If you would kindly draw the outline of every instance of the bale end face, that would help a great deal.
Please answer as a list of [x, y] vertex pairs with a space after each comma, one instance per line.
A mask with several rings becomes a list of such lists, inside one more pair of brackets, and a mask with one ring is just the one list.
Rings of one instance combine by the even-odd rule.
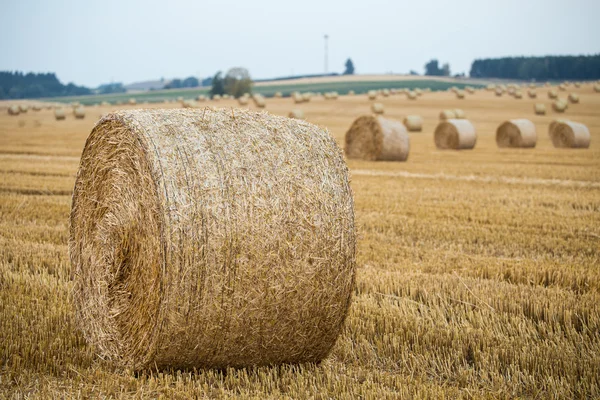
[[396, 121], [386, 119], [380, 116], [363, 116], [356, 119], [346, 133], [345, 140], [345, 147], [346, 157], [371, 161], [406, 161], [408, 157], [410, 147], [409, 142], [409, 138], [404, 125]]
[[549, 135], [555, 148], [589, 148], [591, 141], [591, 136], [589, 130], [586, 125], [576, 122], [564, 120], [554, 120], [549, 126]]
[[526, 119], [516, 119], [514, 120], [506, 121], [497, 128], [496, 135], [496, 141], [499, 148], [534, 148], [536, 144], [537, 140], [535, 125], [530, 121]]
[[457, 150], [464, 149], [473, 149], [476, 143], [476, 132], [474, 127], [471, 122], [465, 119], [451, 119], [449, 120], [440, 122], [436, 128], [434, 135], [434, 141], [438, 149], [453, 149]]

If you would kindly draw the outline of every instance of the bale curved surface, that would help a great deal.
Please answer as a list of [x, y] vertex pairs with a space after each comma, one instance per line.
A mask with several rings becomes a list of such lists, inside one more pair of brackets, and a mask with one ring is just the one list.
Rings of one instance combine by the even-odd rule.
[[402, 123], [395, 121], [386, 119], [380, 116], [361, 116], [355, 120], [345, 135], [345, 151], [348, 158], [360, 159], [374, 161], [406, 161], [408, 157], [410, 148], [409, 137], [405, 127]]
[[20, 107], [17, 105], [13, 105], [8, 108], [8, 114], [11, 115], [19, 115], [20, 111]]
[[564, 120], [554, 120], [549, 127], [549, 135], [554, 146], [558, 148], [587, 148], [590, 146], [591, 136], [588, 128], [585, 124]]
[[513, 120], [506, 121], [497, 128], [496, 135], [496, 140], [498, 147], [504, 148], [508, 147], [515, 148], [531, 148], [535, 147], [537, 140], [535, 125], [529, 120], [525, 119], [515, 119]]
[[303, 121], [240, 109], [214, 110], [208, 109], [132, 110], [109, 114], [98, 122], [87, 139], [75, 185], [71, 211], [69, 249], [75, 277], [74, 300], [80, 329], [102, 357], [124, 367], [135, 369], [151, 368], [231, 367], [315, 361], [325, 358], [338, 337], [349, 307], [355, 274], [355, 240], [353, 202], [346, 166], [339, 148], [325, 130]]
[[409, 132], [418, 132], [422, 131], [423, 121], [422, 117], [418, 115], [408, 115], [408, 116], [404, 118], [403, 123]]
[[475, 129], [469, 120], [463, 119], [448, 119], [450, 120], [440, 122], [436, 128], [434, 135], [434, 139], [437, 149], [471, 149], [475, 147], [477, 137]]

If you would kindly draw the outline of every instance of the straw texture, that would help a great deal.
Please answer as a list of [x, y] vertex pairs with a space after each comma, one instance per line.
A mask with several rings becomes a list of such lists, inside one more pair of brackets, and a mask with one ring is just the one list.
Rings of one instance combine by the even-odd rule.
[[549, 127], [549, 135], [554, 146], [558, 148], [587, 148], [590, 146], [591, 138], [589, 130], [585, 124], [564, 120], [554, 120]]
[[537, 138], [535, 126], [530, 120], [524, 119], [515, 119], [513, 120], [506, 121], [497, 128], [496, 135], [496, 140], [498, 147], [504, 148], [508, 147], [515, 148], [534, 148], [537, 142]]
[[228, 367], [318, 361], [326, 357], [340, 333], [350, 302], [355, 272], [355, 239], [353, 205], [346, 164], [334, 140], [322, 129], [303, 121], [240, 109], [217, 110], [207, 109], [133, 110], [110, 113], [96, 124], [85, 145], [72, 199], [69, 250], [75, 274], [74, 300], [80, 328], [102, 358], [113, 360], [117, 365], [133, 369], [154, 368]]
[[439, 123], [435, 130], [434, 137], [435, 144], [438, 149], [473, 149], [476, 143], [476, 132], [474, 127], [469, 120], [463, 119], [451, 119]]
[[408, 134], [403, 124], [399, 122], [386, 119], [380, 116], [361, 116], [355, 120], [346, 134], [345, 139], [345, 151], [348, 158], [376, 161], [406, 161], [408, 157], [410, 147]]

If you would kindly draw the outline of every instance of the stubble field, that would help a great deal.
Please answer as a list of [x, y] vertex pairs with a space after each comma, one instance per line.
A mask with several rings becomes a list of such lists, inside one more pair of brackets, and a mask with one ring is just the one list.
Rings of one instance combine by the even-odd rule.
[[[571, 105], [565, 115], [552, 112], [545, 87], [538, 89], [538, 99], [516, 99], [481, 90], [461, 101], [450, 92], [426, 93], [414, 102], [401, 95], [377, 99], [386, 106], [385, 117], [400, 120], [411, 113], [424, 116], [424, 132], [410, 133], [411, 149], [407, 163], [348, 161], [355, 199], [358, 234], [356, 290], [345, 328], [330, 356], [319, 365], [302, 365], [218, 371], [213, 370], [128, 372], [116, 370], [96, 356], [77, 330], [70, 295], [72, 286], [67, 244], [71, 193], [84, 141], [98, 118], [116, 107], [87, 107], [85, 120], [55, 121], [50, 109], [11, 117], [4, 110], [0, 115], [0, 398], [86, 398], [105, 397], [174, 398], [239, 396], [243, 398], [515, 398], [591, 398], [600, 396], [600, 96], [588, 85], [578, 88], [568, 87], [561, 97], [572, 91], [580, 94], [581, 104]], [[291, 99], [267, 99], [267, 111], [284, 116], [293, 108], [303, 109], [307, 120], [327, 128], [340, 145], [353, 119], [370, 111], [368, 97], [361, 95], [294, 105]], [[478, 140], [474, 151], [436, 151], [432, 137], [441, 109], [462, 108], [478, 130]], [[495, 127], [509, 118], [527, 118], [535, 122], [539, 141], [535, 149], [498, 149], [495, 142]], [[593, 137], [590, 150], [554, 149], [546, 131], [554, 118], [567, 118], [587, 124]], [[545, 116], [533, 116], [533, 103], [545, 102], [550, 112]], [[238, 107], [234, 99], [209, 103], [218, 107]], [[148, 106], [172, 108], [175, 104]]]

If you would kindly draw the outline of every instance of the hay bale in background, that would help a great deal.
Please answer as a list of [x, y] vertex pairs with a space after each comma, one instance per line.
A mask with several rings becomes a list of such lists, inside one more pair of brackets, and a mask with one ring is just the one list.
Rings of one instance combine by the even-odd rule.
[[252, 98], [256, 107], [263, 108], [267, 107], [266, 106], [266, 102], [265, 97], [260, 94], [254, 94]]
[[384, 112], [384, 108], [383, 104], [379, 103], [372, 103], [371, 106], [371, 111], [375, 114], [383, 114]]
[[558, 148], [587, 148], [590, 146], [591, 138], [589, 130], [586, 125], [577, 122], [562, 120], [554, 120], [549, 127], [549, 135], [554, 146]]
[[81, 119], [85, 118], [85, 110], [83, 106], [79, 106], [75, 108], [74, 107], [73, 113], [76, 119]]
[[293, 101], [297, 104], [305, 102], [304, 101], [304, 97], [298, 92], [293, 92], [291, 96]]
[[545, 104], [541, 103], [536, 103], [534, 106], [534, 111], [536, 115], [545, 115], [546, 113], [546, 108]]
[[377, 92], [374, 90], [369, 90], [367, 94], [368, 94], [369, 101], [370, 100], [375, 100], [377, 97]]
[[216, 94], [212, 96], [212, 100], [216, 101], [220, 101], [221, 99], [221, 95], [217, 94]]
[[465, 97], [465, 92], [461, 90], [457, 90], [456, 93], [455, 91], [457, 99], [464, 99]]
[[279, 92], [275, 92], [274, 97], [277, 98], [282, 98], [283, 96], [282, 92], [278, 91]]
[[566, 91], [566, 87], [567, 85], [563, 83], [564, 84], [560, 84], [558, 87], [559, 90], [562, 91]]
[[558, 99], [552, 103], [553, 110], [557, 112], [565, 112], [568, 107], [568, 102], [562, 99]]
[[196, 108], [198, 107], [197, 103], [193, 100], [184, 100], [182, 103], [182, 107], [185, 108]]
[[454, 110], [444, 110], [440, 112], [439, 117], [440, 120], [456, 119], [456, 115]]
[[501, 97], [504, 92], [504, 90], [502, 88], [498, 87], [495, 90], [495, 94], [497, 97]]
[[27, 113], [29, 109], [29, 105], [25, 104], [21, 104], [17, 107], [19, 107], [20, 113]]
[[521, 91], [520, 90], [516, 90], [513, 94], [514, 98], [517, 99], [522, 99], [523, 96]]
[[101, 106], [109, 106], [111, 105], [110, 102], [106, 101], [102, 101], [101, 104]]
[[409, 132], [418, 132], [422, 131], [423, 121], [422, 117], [417, 115], [409, 115], [404, 118], [403, 123]]
[[345, 135], [345, 153], [348, 158], [360, 159], [374, 161], [406, 161], [408, 157], [410, 147], [408, 134], [403, 124], [399, 122], [386, 119], [380, 116], [361, 116], [355, 120]]
[[219, 368], [321, 361], [330, 351], [339, 335], [350, 304], [355, 273], [355, 235], [353, 201], [346, 164], [335, 142], [325, 130], [309, 123], [278, 116], [236, 109], [206, 110], [131, 110], [109, 114], [96, 124], [85, 145], [73, 195], [70, 224], [69, 250], [75, 278], [74, 299], [78, 324], [87, 340], [102, 358], [134, 370], [149, 368]]
[[504, 148], [508, 147], [515, 148], [531, 148], [535, 147], [537, 140], [535, 125], [530, 121], [526, 119], [515, 119], [513, 120], [506, 121], [497, 128], [496, 135], [496, 142], [499, 148]]
[[407, 91], [407, 98], [410, 100], [416, 100], [417, 98], [417, 93], [413, 91], [409, 91], [408, 93]]
[[388, 89], [383, 89], [381, 92], [381, 94], [385, 97], [389, 97], [390, 93]]
[[569, 94], [568, 99], [570, 103], [575, 104], [579, 103], [579, 98], [578, 94], [574, 93], [570, 93], [572, 94]]
[[37, 104], [33, 104], [35, 105], [32, 105], [32, 110], [38, 112], [36, 111], [41, 111], [42, 108], [41, 105]]
[[454, 109], [453, 111], [454, 115], [454, 119], [466, 119], [466, 113], [461, 109]]
[[299, 109], [293, 109], [288, 115], [289, 118], [299, 119], [303, 119], [305, 118], [303, 110]]
[[54, 115], [56, 120], [65, 120], [66, 118], [66, 113], [64, 109], [62, 108], [56, 108], [54, 111]]
[[349, 90], [347, 94], [347, 95], [352, 96], [356, 95], [355, 94], [355, 91], [353, 90]]
[[242, 96], [238, 98], [238, 103], [243, 106], [248, 104], [249, 100], [248, 101], [248, 97], [244, 96]]
[[207, 100], [206, 96], [204, 95], [198, 95], [196, 99], [199, 102], [203, 102]]
[[477, 138], [475, 129], [471, 122], [465, 119], [448, 119], [450, 120], [440, 122], [435, 130], [434, 137], [435, 144], [438, 149], [453, 149], [457, 150], [462, 149], [473, 149], [476, 143], [476, 138]]
[[595, 84], [594, 87], [593, 86], [595, 92], [600, 92], [600, 84]]
[[548, 98], [550, 99], [554, 99], [558, 98], [558, 94], [556, 90], [552, 89], [548, 91]]
[[137, 104], [137, 100], [135, 98], [131, 98], [128, 100], [128, 104], [131, 105], [135, 105]]
[[308, 92], [307, 93], [303, 93], [302, 96], [304, 102], [310, 102], [310, 101], [312, 97], [312, 93]]
[[530, 89], [529, 91], [528, 89], [528, 94], [529, 98], [537, 98], [537, 93], [534, 89]]
[[8, 109], [8, 114], [11, 115], [15, 115], [15, 116], [20, 114], [20, 107], [17, 105], [11, 105]]

